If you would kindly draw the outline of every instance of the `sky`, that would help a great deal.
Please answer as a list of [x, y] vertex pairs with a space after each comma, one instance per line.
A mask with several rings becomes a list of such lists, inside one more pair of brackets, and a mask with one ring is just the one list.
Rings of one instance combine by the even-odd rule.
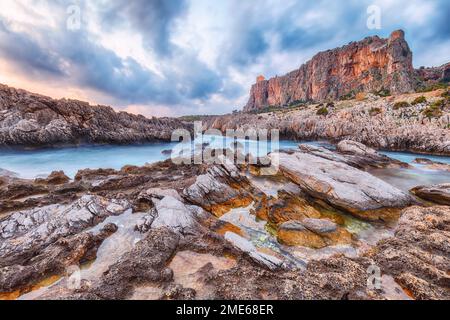
[[[326, 1], [292, 0], [131, 0], [98, 0], [94, 1], [72, 0], [0, 0], [0, 83], [58, 98], [73, 98], [96, 104], [110, 105], [117, 110], [158, 117], [197, 114], [224, 114], [243, 107], [247, 102], [250, 88], [260, 73], [268, 78], [295, 70], [318, 52], [347, 44], [371, 35], [386, 37], [394, 30], [402, 28], [414, 54], [414, 66], [438, 66], [450, 61], [450, 0], [330, 0]], [[373, 18], [373, 6], [379, 9], [380, 24], [368, 28], [367, 20]]]

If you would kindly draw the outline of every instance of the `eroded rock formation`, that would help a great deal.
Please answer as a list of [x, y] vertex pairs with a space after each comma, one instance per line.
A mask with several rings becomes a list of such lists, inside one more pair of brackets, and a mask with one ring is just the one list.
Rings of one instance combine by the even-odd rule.
[[[237, 166], [229, 162], [211, 165], [176, 165], [170, 160], [142, 167], [127, 166], [120, 170], [104, 169], [80, 171], [74, 180], [67, 181], [63, 172], [53, 173], [48, 179], [26, 180], [13, 177], [2, 177], [0, 185], [0, 298], [63, 299], [201, 299], [206, 297], [213, 299], [386, 299], [392, 298], [448, 299], [448, 229], [450, 213], [449, 207], [410, 207], [398, 212], [399, 220], [396, 229], [374, 242], [367, 242], [351, 224], [363, 225], [365, 230], [375, 230], [379, 224], [389, 227], [381, 221], [373, 225], [365, 221], [382, 217], [378, 213], [411, 205], [411, 197], [363, 171], [374, 166], [388, 166], [394, 162], [363, 146], [347, 141], [335, 151], [304, 147], [280, 154], [280, 171], [277, 175], [261, 177], [246, 164]], [[383, 275], [383, 285], [379, 290], [367, 287], [368, 267], [378, 265]], [[75, 287], [70, 286], [67, 270], [71, 265], [84, 265], [80, 283]], [[60, 280], [37, 291], [32, 290], [49, 277]], [[363, 220], [345, 215], [342, 211], [350, 212]], [[36, 195], [30, 200], [26, 190]], [[357, 160], [369, 155], [364, 163]]]
[[173, 130], [185, 128], [190, 130], [190, 125], [175, 119], [163, 118], [148, 119], [143, 116], [130, 114], [125, 112], [115, 112], [111, 107], [103, 106], [92, 106], [85, 102], [64, 99], [58, 100], [25, 91], [12, 88], [4, 85], [0, 85], [0, 146], [30, 146], [35, 147], [40, 146], [71, 145], [93, 143], [137, 143], [166, 140], [170, 141]]
[[401, 30], [393, 32], [388, 39], [383, 39], [376, 36], [367, 38], [358, 42], [353, 42], [343, 47], [322, 52], [316, 55], [309, 61], [296, 70], [284, 76], [272, 78], [266, 81], [259, 81], [252, 87], [249, 101], [243, 110], [247, 112], [269, 106], [284, 106], [297, 101], [322, 101], [326, 99], [334, 100], [345, 95], [360, 92], [366, 92], [388, 90], [393, 93], [403, 93], [413, 91], [416, 86], [412, 61], [412, 54]]

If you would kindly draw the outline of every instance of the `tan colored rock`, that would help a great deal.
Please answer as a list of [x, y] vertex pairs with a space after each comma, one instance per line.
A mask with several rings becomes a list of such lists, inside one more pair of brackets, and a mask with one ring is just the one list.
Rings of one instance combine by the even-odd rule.
[[70, 179], [68, 176], [67, 177], [63, 171], [54, 171], [45, 179], [36, 179], [36, 181], [35, 182], [39, 184], [58, 185], [64, 184], [70, 181]]
[[340, 227], [332, 221], [324, 219], [319, 219], [307, 218], [301, 221], [289, 221], [280, 225], [278, 230], [277, 237], [279, 242], [291, 246], [301, 246], [319, 249], [330, 245], [347, 244], [351, 243], [351, 234], [346, 230]]
[[314, 233], [309, 230], [298, 221], [289, 221], [281, 224], [278, 230], [277, 237], [278, 241], [283, 244], [290, 246], [301, 246], [313, 248], [317, 249], [322, 248], [326, 246], [324, 239], [319, 235]]

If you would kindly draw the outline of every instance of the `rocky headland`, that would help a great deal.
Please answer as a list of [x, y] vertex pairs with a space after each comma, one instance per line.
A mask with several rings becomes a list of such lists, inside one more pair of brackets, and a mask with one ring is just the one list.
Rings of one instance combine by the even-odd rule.
[[149, 119], [143, 116], [130, 114], [125, 112], [116, 112], [111, 107], [103, 106], [94, 106], [82, 101], [62, 99], [58, 100], [0, 84], [0, 147], [41, 147], [64, 146], [86, 144], [117, 144], [138, 143], [162, 141], [170, 141], [172, 133], [175, 129], [182, 128], [192, 130], [190, 124], [171, 118], [155, 118]]
[[265, 80], [263, 76], [258, 76], [256, 84], [252, 86], [249, 100], [243, 111], [247, 112], [263, 109], [267, 107], [286, 107], [301, 102], [314, 101], [318, 102], [353, 97], [359, 93], [369, 92], [385, 94], [389, 93], [394, 94], [410, 93], [433, 82], [448, 82], [450, 78], [450, 63], [436, 68], [422, 68], [416, 71], [413, 66], [412, 53], [405, 39], [405, 34], [401, 29], [392, 33], [389, 38], [385, 39], [375, 36], [366, 38], [360, 41], [351, 43], [342, 47], [321, 52], [316, 55], [297, 70], [291, 72], [286, 75]]

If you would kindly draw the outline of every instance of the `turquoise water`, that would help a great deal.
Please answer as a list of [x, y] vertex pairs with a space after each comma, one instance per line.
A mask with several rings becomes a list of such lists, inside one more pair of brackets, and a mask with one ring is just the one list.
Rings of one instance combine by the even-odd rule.
[[[155, 143], [140, 145], [110, 145], [90, 146], [56, 149], [22, 150], [0, 150], [0, 169], [11, 171], [21, 178], [29, 178], [44, 177], [56, 170], [62, 170], [69, 176], [73, 178], [79, 170], [89, 168], [93, 169], [106, 168], [119, 169], [126, 165], [134, 165], [141, 166], [147, 163], [152, 163], [167, 159], [171, 156], [162, 152], [165, 150], [173, 150], [177, 152], [189, 146], [189, 144], [167, 143]], [[450, 182], [450, 173], [425, 170], [419, 165], [415, 165], [417, 169], [389, 172], [385, 171], [373, 172], [378, 176], [394, 184], [400, 181], [400, 186], [405, 184], [403, 180], [408, 181], [407, 185], [422, 182]], [[272, 150], [278, 148], [282, 149], [297, 148], [299, 142], [284, 140], [279, 142], [279, 146], [267, 146], [259, 144], [255, 141], [237, 140], [245, 146], [245, 151], [255, 155], [263, 155]], [[410, 153], [390, 152], [382, 152], [387, 155], [405, 162], [410, 163], [417, 157], [425, 158], [450, 164], [450, 157], [427, 156]], [[213, 148], [219, 148], [230, 147], [235, 142], [231, 139], [224, 139], [218, 136], [206, 136], [203, 141], [197, 140], [193, 144], [207, 143]], [[326, 142], [304, 142], [310, 144], [324, 146], [331, 146]]]
[[450, 157], [440, 156], [427, 155], [411, 153], [403, 152], [399, 152], [381, 151], [380, 153], [384, 154], [394, 159], [400, 160], [400, 161], [414, 165], [418, 167], [421, 167], [421, 165], [414, 164], [413, 161], [417, 158], [424, 158], [432, 160], [432, 161], [450, 164]]

